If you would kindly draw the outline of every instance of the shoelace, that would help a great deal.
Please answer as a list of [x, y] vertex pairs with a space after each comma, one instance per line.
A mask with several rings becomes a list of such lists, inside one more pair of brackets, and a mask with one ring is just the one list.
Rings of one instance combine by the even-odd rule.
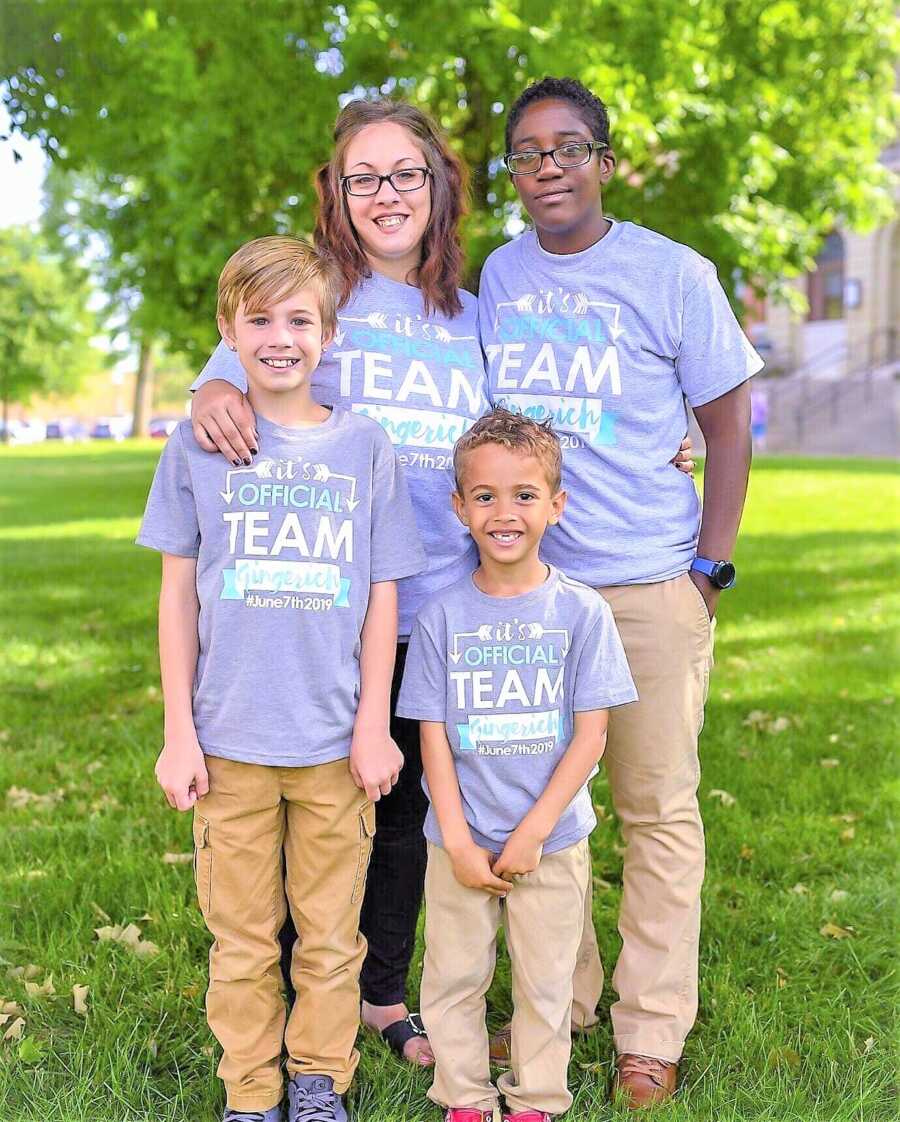
[[264, 1113], [254, 1112], [246, 1112], [229, 1110], [224, 1117], [223, 1122], [265, 1122], [265, 1117]]
[[292, 1109], [292, 1122], [335, 1122], [337, 1115], [337, 1097], [333, 1090], [315, 1090], [298, 1086], [291, 1081], [288, 1088], [289, 1097]]
[[620, 1069], [620, 1075], [632, 1074], [644, 1074], [660, 1085], [661, 1085], [666, 1072], [671, 1065], [656, 1058], [632, 1054], [622, 1065]]

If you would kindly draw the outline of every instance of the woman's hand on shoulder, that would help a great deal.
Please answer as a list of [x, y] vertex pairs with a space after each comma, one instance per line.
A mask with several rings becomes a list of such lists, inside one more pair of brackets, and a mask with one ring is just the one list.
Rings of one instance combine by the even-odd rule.
[[219, 452], [235, 466], [251, 464], [251, 456], [258, 452], [258, 436], [255, 425], [255, 415], [244, 394], [229, 382], [223, 379], [213, 379], [203, 384], [194, 394], [191, 405], [191, 418], [194, 436], [200, 446], [208, 452]]

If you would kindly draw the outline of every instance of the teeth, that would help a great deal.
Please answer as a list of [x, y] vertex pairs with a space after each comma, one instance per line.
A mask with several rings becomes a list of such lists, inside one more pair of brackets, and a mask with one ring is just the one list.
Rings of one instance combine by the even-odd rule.
[[498, 541], [506, 543], [517, 540], [521, 535], [517, 532], [495, 532], [491, 535]]
[[404, 220], [404, 216], [392, 216], [380, 219], [375, 222], [382, 228], [393, 228], [399, 226]]
[[298, 360], [293, 358], [287, 359], [264, 358], [260, 360], [265, 364], [276, 369], [286, 369], [295, 365]]

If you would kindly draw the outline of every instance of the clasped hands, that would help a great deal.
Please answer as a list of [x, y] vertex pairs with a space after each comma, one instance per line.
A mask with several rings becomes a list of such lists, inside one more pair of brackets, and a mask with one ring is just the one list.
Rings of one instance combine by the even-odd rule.
[[471, 840], [448, 851], [456, 880], [465, 887], [486, 891], [493, 896], [505, 897], [514, 885], [517, 878], [525, 876], [537, 868], [542, 855], [544, 840], [523, 822], [510, 836], [499, 857], [494, 858], [492, 853]]

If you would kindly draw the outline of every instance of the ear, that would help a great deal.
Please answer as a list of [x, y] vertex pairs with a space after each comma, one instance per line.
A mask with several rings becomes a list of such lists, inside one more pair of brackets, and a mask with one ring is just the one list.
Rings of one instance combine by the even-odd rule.
[[223, 316], [219, 315], [217, 318], [217, 325], [221, 338], [232, 351], [237, 351], [237, 346], [233, 329], [233, 325], [229, 325]]
[[567, 492], [563, 490], [559, 490], [551, 499], [551, 514], [548, 520], [549, 524], [553, 525], [557, 524], [560, 520], [565, 508], [567, 500]]
[[617, 165], [617, 158], [615, 154], [611, 149], [607, 149], [601, 154], [599, 162], [600, 166], [600, 180], [602, 185], [606, 185], [614, 176]]
[[455, 488], [451, 491], [451, 504], [456, 515], [462, 524], [468, 528], [469, 523], [465, 512], [463, 500]]

